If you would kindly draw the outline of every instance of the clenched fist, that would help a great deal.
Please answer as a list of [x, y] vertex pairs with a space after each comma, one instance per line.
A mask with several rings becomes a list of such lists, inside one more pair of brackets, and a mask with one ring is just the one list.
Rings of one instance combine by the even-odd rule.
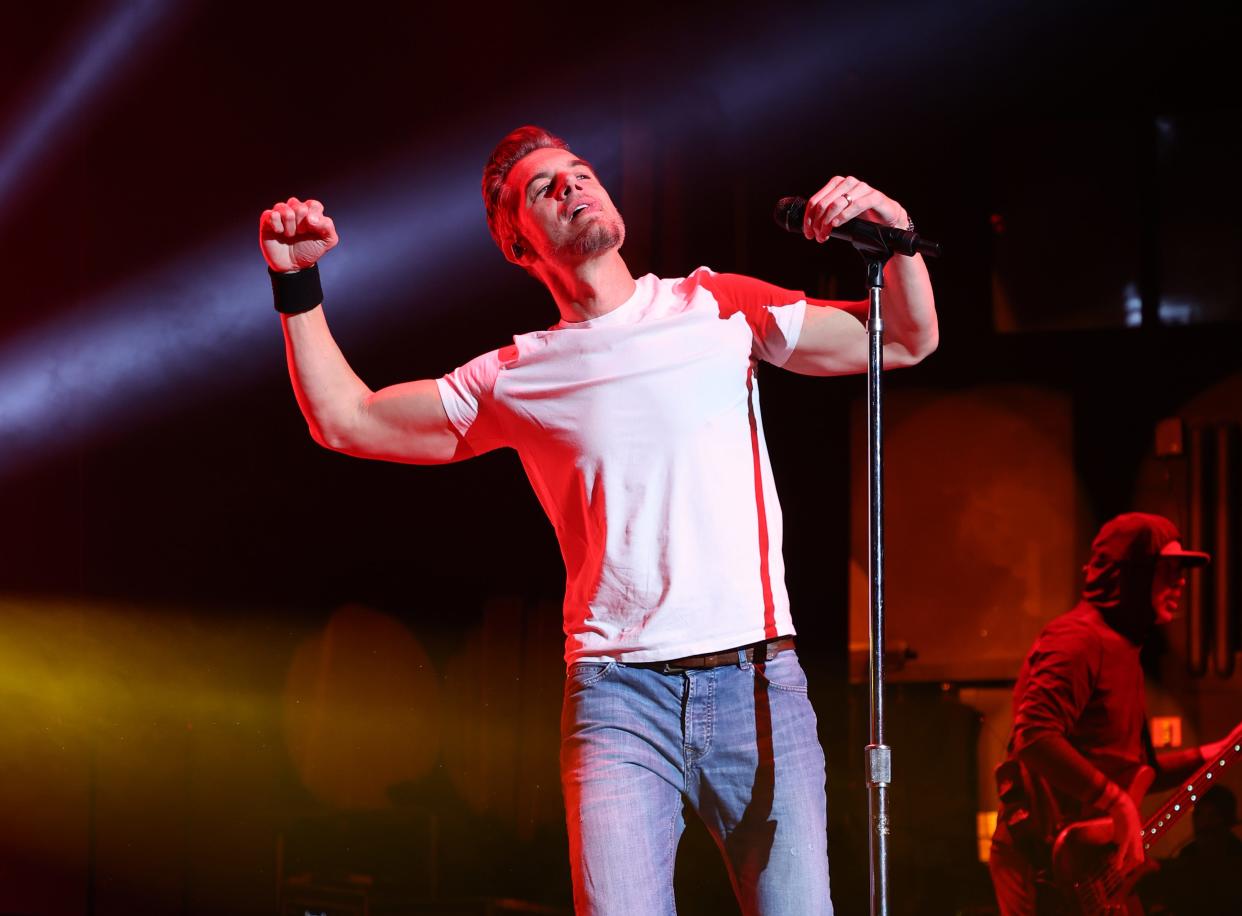
[[339, 241], [332, 219], [326, 215], [322, 204], [316, 200], [301, 201], [292, 196], [287, 202], [275, 204], [272, 208], [264, 211], [260, 221], [259, 239], [262, 253], [272, 271], [285, 272], [309, 268]]

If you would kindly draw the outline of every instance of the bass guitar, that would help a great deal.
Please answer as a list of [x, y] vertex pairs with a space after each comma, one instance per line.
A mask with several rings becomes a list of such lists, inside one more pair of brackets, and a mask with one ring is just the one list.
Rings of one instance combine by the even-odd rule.
[[[1052, 851], [1052, 877], [1070, 914], [1074, 916], [1129, 916], [1143, 912], [1132, 892], [1140, 878], [1158, 867], [1150, 858], [1126, 870], [1117, 867], [1116, 845], [1112, 842], [1114, 827], [1111, 818], [1102, 817], [1077, 822], [1066, 827], [1058, 835]], [[1150, 851], [1180, 818], [1193, 808], [1199, 797], [1225, 769], [1242, 757], [1242, 723], [1229, 736], [1224, 750], [1194, 774], [1144, 823], [1141, 833], [1145, 853]], [[1137, 805], [1154, 779], [1154, 770], [1145, 766], [1139, 769], [1127, 790]]]

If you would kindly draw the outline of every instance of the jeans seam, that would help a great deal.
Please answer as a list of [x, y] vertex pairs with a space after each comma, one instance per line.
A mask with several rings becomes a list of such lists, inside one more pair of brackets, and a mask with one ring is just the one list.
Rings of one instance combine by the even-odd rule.
[[695, 680], [687, 672], [681, 675], [683, 680], [685, 693], [683, 703], [682, 743], [685, 789], [688, 790], [690, 774], [694, 763], [692, 740], [694, 729], [693, 703], [695, 694]]
[[676, 835], [676, 821], [682, 810], [680, 806], [675, 805], [668, 823], [668, 840], [666, 861], [670, 867], [664, 869], [665, 899], [672, 902], [672, 914], [676, 915], [676, 907], [673, 877], [676, 849], [674, 840]]
[[703, 748], [700, 761], [710, 755], [714, 734], [715, 699], [717, 674], [714, 670], [709, 680], [709, 685], [706, 708]]

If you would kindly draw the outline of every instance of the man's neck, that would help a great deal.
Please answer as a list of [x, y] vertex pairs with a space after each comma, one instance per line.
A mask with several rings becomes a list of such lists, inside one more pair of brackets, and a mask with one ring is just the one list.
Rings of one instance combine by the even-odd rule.
[[541, 271], [540, 276], [554, 298], [563, 322], [577, 322], [597, 318], [610, 312], [628, 300], [635, 291], [636, 283], [619, 252], [613, 249], [602, 256], [571, 264], [557, 264]]

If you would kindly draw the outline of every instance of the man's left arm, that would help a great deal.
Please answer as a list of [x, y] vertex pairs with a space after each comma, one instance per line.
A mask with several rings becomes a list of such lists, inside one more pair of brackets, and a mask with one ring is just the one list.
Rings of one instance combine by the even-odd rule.
[[1231, 740], [1239, 740], [1235, 734], [1230, 734], [1214, 742], [1177, 751], [1164, 752], [1157, 755], [1157, 777], [1153, 784], [1153, 791], [1161, 791], [1175, 786], [1189, 778], [1209, 760], [1214, 760], [1221, 756], [1229, 745]]
[[[938, 327], [931, 282], [922, 256], [894, 255], [885, 266], [883, 308], [884, 330], [884, 368], [898, 368], [917, 364], [938, 346]], [[818, 303], [810, 299], [797, 344], [783, 368], [806, 375], [836, 375], [865, 372], [868, 360], [867, 330], [851, 312], [866, 314], [868, 304]], [[856, 178], [836, 176], [809, 200], [805, 210], [803, 230], [805, 237], [824, 243], [833, 229], [856, 217], [904, 229], [909, 225], [909, 216], [898, 202]]]

